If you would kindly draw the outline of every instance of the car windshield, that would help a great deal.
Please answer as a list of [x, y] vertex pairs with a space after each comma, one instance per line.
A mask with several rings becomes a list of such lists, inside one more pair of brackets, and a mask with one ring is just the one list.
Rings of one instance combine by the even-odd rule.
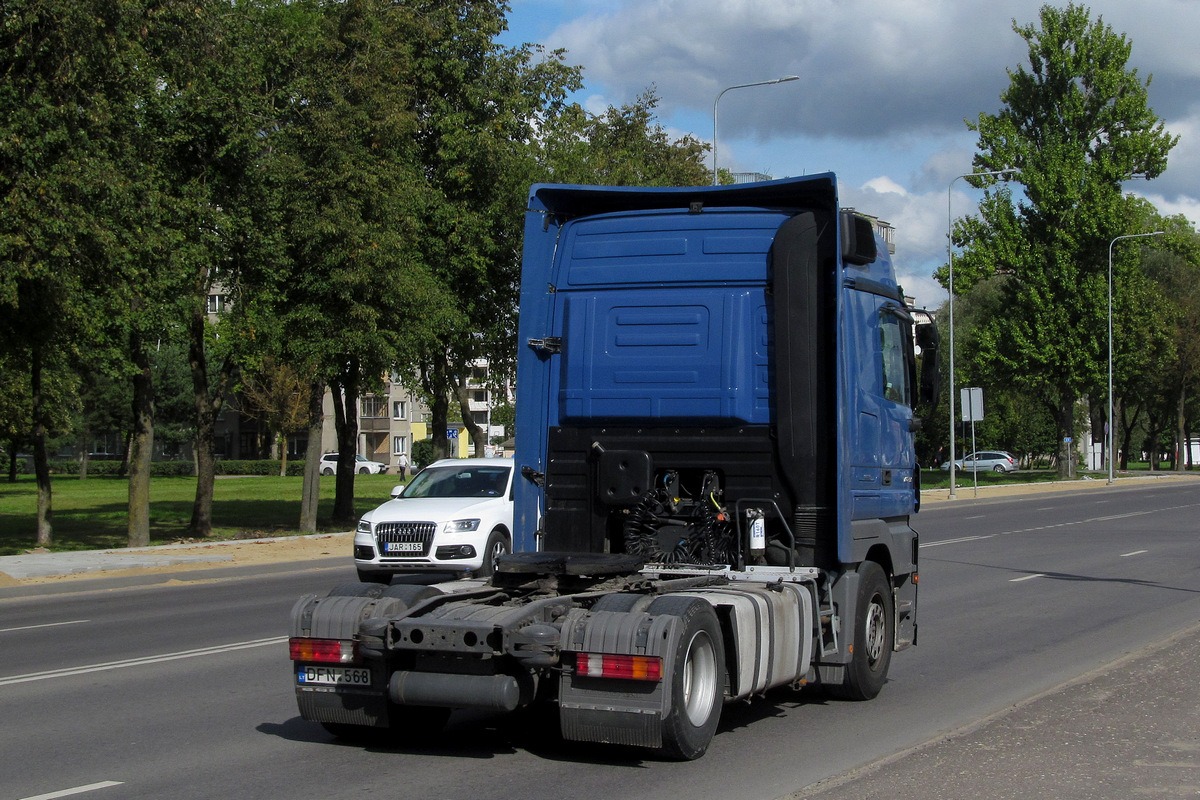
[[502, 495], [508, 486], [509, 466], [488, 466], [462, 467], [450, 465], [442, 467], [430, 467], [420, 472], [404, 490], [402, 498], [449, 497], [494, 497]]

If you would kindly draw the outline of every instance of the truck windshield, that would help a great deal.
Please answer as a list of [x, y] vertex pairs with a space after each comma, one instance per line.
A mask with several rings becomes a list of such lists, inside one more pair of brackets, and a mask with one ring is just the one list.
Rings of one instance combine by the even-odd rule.
[[502, 495], [506, 491], [510, 469], [506, 466], [462, 468], [454, 466], [428, 468], [418, 473], [404, 491], [401, 497], [408, 498], [447, 497], [493, 497]]

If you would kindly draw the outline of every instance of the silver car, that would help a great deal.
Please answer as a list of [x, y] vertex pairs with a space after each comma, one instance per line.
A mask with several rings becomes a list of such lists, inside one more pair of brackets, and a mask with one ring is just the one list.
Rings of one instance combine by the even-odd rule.
[[[1008, 473], [1017, 469], [1017, 461], [1013, 455], [1004, 451], [979, 451], [968, 455], [961, 459], [955, 461], [956, 470], [965, 471], [992, 471], [1000, 473]], [[951, 463], [948, 461], [942, 464], [941, 469], [948, 471]]]

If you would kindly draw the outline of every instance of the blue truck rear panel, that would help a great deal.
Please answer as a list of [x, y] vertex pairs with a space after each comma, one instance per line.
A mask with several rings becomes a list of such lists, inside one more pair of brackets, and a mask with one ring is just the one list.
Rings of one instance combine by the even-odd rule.
[[[534, 549], [539, 519], [554, 544], [595, 550], [620, 548], [596, 517], [597, 452], [648, 452], [653, 464], [698, 472], [718, 469], [727, 494], [774, 497], [797, 528], [814, 528], [827, 562], [850, 563], [864, 557], [856, 540], [879, 539], [878, 527], [855, 525], [858, 520], [893, 520], [912, 513], [915, 495], [911, 423], [912, 376], [903, 368], [903, 337], [912, 332], [885, 245], [865, 264], [841, 257], [855, 230], [842, 225], [833, 174], [739, 186], [659, 189], [540, 185], [532, 188], [526, 220], [518, 367], [517, 463], [547, 480], [544, 488], [523, 480], [517, 493], [516, 550]], [[591, 535], [573, 533], [590, 525]]]

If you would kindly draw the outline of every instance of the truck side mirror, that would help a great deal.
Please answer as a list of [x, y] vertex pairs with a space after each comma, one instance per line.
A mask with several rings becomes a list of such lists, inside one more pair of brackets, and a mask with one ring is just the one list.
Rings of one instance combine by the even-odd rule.
[[922, 323], [915, 326], [915, 341], [920, 350], [920, 359], [921, 367], [917, 403], [921, 406], [933, 406], [936, 402], [940, 386], [940, 374], [938, 356], [940, 341], [940, 333], [935, 323]]
[[842, 212], [840, 220], [841, 255], [844, 262], [859, 266], [864, 266], [875, 261], [878, 255], [874, 226], [870, 220], [860, 215], [849, 212]]

